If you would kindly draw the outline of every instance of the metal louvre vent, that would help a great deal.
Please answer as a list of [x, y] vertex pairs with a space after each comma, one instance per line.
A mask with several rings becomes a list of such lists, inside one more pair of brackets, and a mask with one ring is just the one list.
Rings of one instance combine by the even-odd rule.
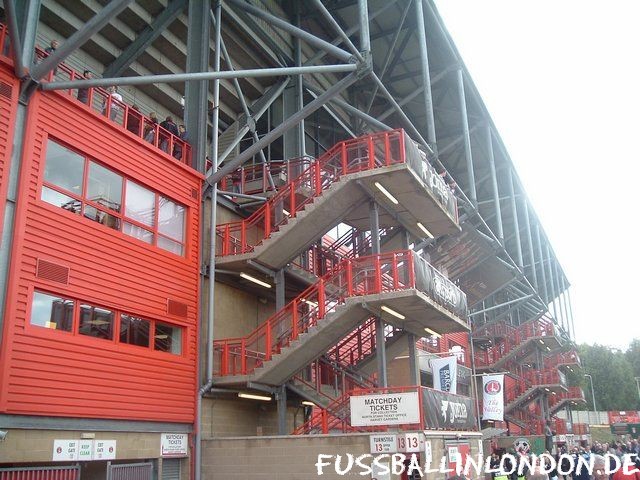
[[69, 281], [69, 274], [70, 270], [68, 266], [61, 265], [44, 260], [38, 258], [36, 269], [36, 277], [47, 280], [67, 285]]
[[12, 94], [13, 90], [11, 85], [4, 82], [0, 82], [0, 96], [3, 96], [10, 99], [12, 98]]
[[180, 468], [180, 459], [172, 459], [166, 458], [162, 460], [162, 480], [180, 480], [181, 471]]
[[177, 300], [168, 299], [167, 304], [167, 313], [173, 315], [181, 317], [186, 318], [188, 313], [188, 306], [181, 302], [175, 301]]

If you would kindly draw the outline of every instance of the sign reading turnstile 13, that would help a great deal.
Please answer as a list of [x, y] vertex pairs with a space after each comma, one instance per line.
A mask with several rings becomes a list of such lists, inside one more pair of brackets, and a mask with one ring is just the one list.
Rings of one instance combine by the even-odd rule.
[[392, 453], [396, 453], [397, 443], [397, 435], [393, 434], [388, 434], [384, 435], [370, 435], [370, 453], [375, 454]]

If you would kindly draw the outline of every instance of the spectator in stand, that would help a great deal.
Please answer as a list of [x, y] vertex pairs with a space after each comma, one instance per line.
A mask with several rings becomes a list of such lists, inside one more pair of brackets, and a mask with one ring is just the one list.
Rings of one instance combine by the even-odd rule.
[[[77, 99], [83, 103], [89, 105], [89, 93], [91, 89], [91, 88], [86, 87], [88, 88], [79, 88], [77, 94]], [[89, 70], [85, 70], [83, 73], [83, 78], [85, 79], [89, 79], [93, 78], [93, 73]]]
[[[176, 159], [181, 160], [183, 156], [183, 147], [181, 143], [178, 142], [174, 144], [173, 155]], [[186, 127], [182, 124], [178, 126], [178, 133], [179, 131], [178, 137], [186, 143], [184, 144], [188, 144]]]
[[[50, 43], [49, 47], [48, 47], [44, 49], [45, 55], [46, 53], [45, 58], [54, 53], [59, 46], [59, 43], [57, 39], [53, 39]], [[57, 67], [53, 69], [53, 75], [55, 76], [57, 72]]]
[[142, 116], [137, 105], [133, 104], [128, 110], [127, 115], [127, 124], [126, 126], [127, 130], [131, 132], [137, 136], [141, 136], [140, 126], [141, 124], [141, 118]]
[[158, 120], [156, 112], [150, 112], [149, 119], [150, 123], [147, 123], [145, 127], [144, 139], [148, 142], [154, 144], [155, 142], [155, 129], [158, 124]]
[[115, 121], [122, 110], [121, 104], [123, 99], [121, 95], [118, 92], [118, 86], [112, 86], [108, 88], [109, 96], [104, 98], [103, 112], [106, 116], [108, 110], [110, 109], [109, 115], [110, 119]]
[[[178, 128], [171, 116], [167, 116], [165, 121], [161, 122], [160, 126], [168, 132], [177, 137], [179, 136]], [[161, 139], [161, 143], [160, 148], [165, 152], [169, 153], [169, 138], [163, 135]]]

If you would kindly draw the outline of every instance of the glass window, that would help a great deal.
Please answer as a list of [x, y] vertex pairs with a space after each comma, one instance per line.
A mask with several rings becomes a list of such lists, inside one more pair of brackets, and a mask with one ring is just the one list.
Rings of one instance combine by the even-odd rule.
[[131, 224], [127, 222], [124, 222], [123, 231], [126, 234], [136, 238], [150, 244], [154, 243], [153, 242], [153, 236], [154, 238], [153, 232], [147, 230], [141, 227]]
[[80, 307], [80, 316], [79, 333], [81, 334], [109, 340], [113, 339], [113, 331], [114, 315], [112, 311], [102, 308], [86, 304], [82, 304]]
[[182, 354], [182, 328], [165, 324], [156, 321], [155, 327], [154, 342], [154, 349], [160, 351], [172, 353], [178, 355]]
[[97, 222], [109, 227], [110, 228], [118, 230], [120, 229], [120, 219], [117, 217], [110, 214], [97, 209], [95, 207], [88, 205], [85, 206], [84, 216], [89, 219]]
[[183, 246], [182, 244], [161, 236], [158, 236], [157, 246], [165, 250], [169, 251], [178, 255], [183, 255]]
[[150, 322], [146, 320], [136, 317], [124, 314], [121, 315], [120, 332], [120, 342], [135, 345], [146, 347], [149, 347], [150, 329]]
[[43, 185], [42, 191], [41, 198], [46, 202], [70, 211], [74, 213], [79, 214], [81, 210], [81, 201], [68, 196], [58, 192]]
[[122, 181], [121, 176], [93, 162], [89, 162], [88, 189], [86, 196], [88, 200], [115, 211], [119, 213], [121, 205]]
[[125, 215], [132, 219], [149, 226], [154, 226], [155, 210], [155, 196], [154, 192], [142, 187], [127, 179], [126, 186], [126, 196]]
[[182, 243], [184, 239], [184, 207], [166, 198], [161, 196], [159, 200], [158, 227], [158, 232]]
[[49, 140], [47, 144], [46, 162], [45, 167], [44, 180], [48, 182], [78, 195], [82, 194], [83, 177], [85, 160], [84, 157], [62, 146], [51, 140]]
[[56, 296], [38, 292], [34, 292], [32, 304], [31, 317], [30, 323], [42, 327], [71, 332], [73, 324], [73, 317], [74, 301]]

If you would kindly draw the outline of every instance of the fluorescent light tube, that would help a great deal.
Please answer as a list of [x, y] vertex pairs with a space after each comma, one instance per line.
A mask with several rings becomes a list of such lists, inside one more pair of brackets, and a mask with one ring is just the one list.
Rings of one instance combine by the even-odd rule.
[[313, 402], [309, 401], [301, 401], [302, 405], [314, 407], [316, 407], [316, 406]]
[[248, 399], [258, 400], [265, 401], [271, 401], [271, 396], [253, 394], [247, 393], [238, 393], [238, 397]]
[[423, 231], [428, 238], [433, 239], [434, 237], [432, 233], [420, 222], [417, 222], [417, 226]]
[[429, 328], [425, 328], [424, 330], [431, 335], [436, 337], [437, 338], [441, 338], [442, 336], [442, 335]]
[[399, 203], [397, 199], [384, 187], [378, 182], [373, 183], [391, 202], [397, 205]]
[[402, 320], [404, 320], [406, 317], [400, 313], [382, 304], [381, 309], [382, 310]]
[[240, 273], [240, 277], [257, 284], [266, 288], [271, 288], [271, 285], [245, 273]]

